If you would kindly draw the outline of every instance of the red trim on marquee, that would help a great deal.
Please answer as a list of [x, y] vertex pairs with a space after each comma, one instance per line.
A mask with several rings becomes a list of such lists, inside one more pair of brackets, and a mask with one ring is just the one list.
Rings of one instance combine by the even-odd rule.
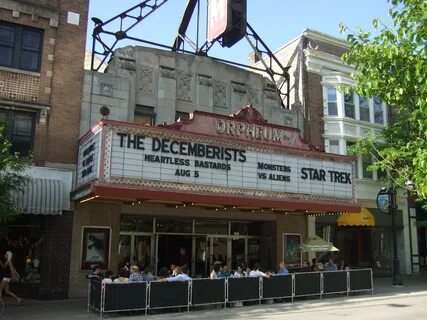
[[[143, 126], [139, 124], [113, 120], [102, 120], [100, 124], [107, 127], [112, 126], [117, 126], [123, 129], [132, 128], [138, 129], [145, 128], [155, 131], [166, 133], [170, 133], [174, 132], [183, 134], [189, 137], [204, 137], [226, 141], [231, 141], [237, 145], [247, 145], [264, 148], [268, 148], [271, 150], [291, 150], [304, 156], [320, 157], [330, 160], [336, 160], [344, 162], [353, 162], [355, 157], [351, 156], [327, 153], [318, 149], [317, 147], [312, 145], [302, 138], [300, 134], [300, 130], [296, 128], [281, 126], [267, 123], [261, 124], [262, 115], [256, 109], [249, 105], [228, 116], [199, 111], [195, 111], [190, 114], [190, 119], [169, 124], [160, 124], [157, 126]], [[237, 122], [250, 124], [268, 128], [273, 128], [287, 132], [291, 141], [281, 143], [259, 139], [249, 138], [243, 135], [237, 136], [222, 134], [218, 134], [215, 129], [215, 120], [222, 119]]]
[[260, 198], [236, 196], [229, 196], [225, 195], [200, 193], [196, 192], [189, 193], [185, 191], [175, 191], [152, 189], [147, 189], [143, 187], [134, 188], [128, 187], [122, 188], [113, 186], [101, 185], [92, 185], [93, 194], [97, 195], [101, 198], [115, 198], [125, 200], [150, 200], [169, 201], [188, 202], [210, 204], [230, 206], [240, 206], [268, 208], [296, 210], [342, 212], [359, 212], [361, 208], [359, 205], [350, 203], [337, 203], [325, 201], [301, 200], [280, 200], [276, 198]]

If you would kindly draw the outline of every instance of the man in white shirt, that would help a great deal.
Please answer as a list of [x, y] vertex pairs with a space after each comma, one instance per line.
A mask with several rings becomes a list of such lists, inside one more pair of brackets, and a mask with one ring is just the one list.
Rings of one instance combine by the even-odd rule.
[[167, 278], [166, 281], [170, 282], [181, 281], [189, 281], [193, 280], [188, 275], [188, 267], [184, 265], [183, 267], [176, 267], [176, 276]]
[[253, 268], [254, 269], [250, 271], [249, 276], [250, 277], [260, 277], [260, 276], [269, 278], [269, 275], [268, 275], [263, 272], [259, 270], [260, 266], [258, 263], [256, 263]]

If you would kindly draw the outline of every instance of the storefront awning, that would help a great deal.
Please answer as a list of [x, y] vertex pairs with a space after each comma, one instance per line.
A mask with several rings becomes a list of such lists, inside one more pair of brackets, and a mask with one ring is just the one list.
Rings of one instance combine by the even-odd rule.
[[366, 208], [362, 207], [360, 212], [356, 213], [346, 213], [339, 216], [337, 220], [337, 224], [339, 227], [350, 226], [366, 226], [371, 227], [375, 226], [375, 219], [371, 212]]
[[26, 187], [22, 192], [15, 192], [11, 194], [12, 200], [16, 205], [22, 208], [24, 214], [56, 215], [62, 214], [63, 207], [64, 191], [63, 181], [54, 179], [32, 178]]

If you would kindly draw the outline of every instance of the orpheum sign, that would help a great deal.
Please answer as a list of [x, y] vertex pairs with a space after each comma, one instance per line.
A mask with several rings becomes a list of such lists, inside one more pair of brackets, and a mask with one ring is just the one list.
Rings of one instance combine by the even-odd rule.
[[230, 120], [218, 119], [215, 122], [216, 129], [216, 133], [231, 136], [241, 137], [247, 139], [257, 140], [261, 140], [280, 143], [284, 141], [290, 141], [289, 133], [283, 129], [252, 124]]
[[[351, 158], [342, 156], [327, 154], [316, 149], [301, 139], [298, 130], [268, 124], [255, 109], [250, 106], [231, 116], [223, 116], [200, 112], [192, 113], [189, 120], [156, 127], [148, 127], [112, 121], [106, 121], [81, 140], [79, 152], [78, 183], [79, 187], [91, 180], [99, 184], [133, 188], [140, 187], [201, 193], [284, 199], [322, 199], [335, 201], [354, 202], [353, 164]], [[87, 165], [94, 162], [93, 168], [88, 170]], [[101, 133], [103, 142], [99, 141]]]

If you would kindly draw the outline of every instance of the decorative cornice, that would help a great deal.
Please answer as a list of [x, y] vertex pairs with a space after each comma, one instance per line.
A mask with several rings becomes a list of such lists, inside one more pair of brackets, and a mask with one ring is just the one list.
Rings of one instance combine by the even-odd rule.
[[232, 114], [230, 116], [237, 120], [243, 121], [256, 124], [263, 125], [267, 124], [267, 120], [264, 119], [261, 113], [254, 108], [253, 109], [252, 105], [248, 105]]
[[323, 75], [329, 75], [334, 72], [340, 72], [346, 74], [350, 74], [355, 71], [353, 67], [345, 65], [337, 56], [320, 51], [312, 49], [304, 49], [304, 52], [306, 59], [305, 63], [308, 71], [316, 73]]
[[304, 36], [310, 39], [321, 41], [330, 44], [346, 49], [349, 49], [350, 46], [346, 40], [323, 33], [313, 29], [307, 29], [303, 31], [302, 36]]

